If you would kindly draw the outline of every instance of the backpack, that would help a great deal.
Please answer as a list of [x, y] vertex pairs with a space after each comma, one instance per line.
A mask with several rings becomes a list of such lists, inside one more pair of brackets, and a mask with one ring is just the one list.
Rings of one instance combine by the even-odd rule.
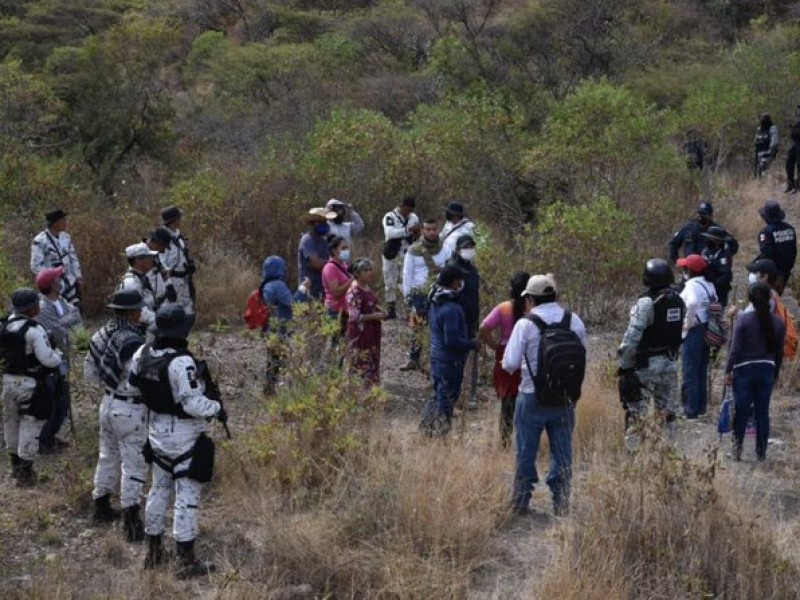
[[727, 328], [724, 319], [724, 310], [722, 305], [716, 297], [709, 294], [706, 288], [701, 284], [702, 288], [709, 300], [708, 309], [708, 320], [704, 325], [704, 339], [707, 345], [712, 348], [719, 348], [725, 344], [727, 340]]
[[525, 357], [528, 369], [532, 377], [539, 402], [549, 406], [566, 406], [577, 401], [580, 397], [582, 384], [586, 369], [586, 350], [579, 337], [570, 327], [572, 314], [566, 309], [562, 320], [557, 323], [547, 324], [537, 315], [525, 316], [538, 327], [540, 334], [537, 373], [533, 373], [526, 352]]
[[[13, 318], [8, 316], [0, 319], [0, 372], [15, 375], [28, 375], [38, 363], [34, 355], [26, 355], [26, 333], [30, 327], [38, 325], [35, 321], [22, 317]], [[8, 325], [19, 320], [25, 321], [17, 331], [8, 331]]]
[[268, 306], [264, 301], [261, 292], [261, 286], [251, 292], [247, 299], [246, 306], [243, 314], [243, 318], [248, 329], [260, 329], [264, 330], [268, 327], [270, 318], [270, 311]]

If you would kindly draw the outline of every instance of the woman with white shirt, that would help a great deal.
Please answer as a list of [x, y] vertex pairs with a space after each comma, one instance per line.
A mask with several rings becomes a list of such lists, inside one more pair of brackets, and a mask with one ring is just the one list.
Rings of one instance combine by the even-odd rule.
[[707, 389], [706, 384], [710, 350], [704, 338], [705, 326], [709, 319], [708, 305], [717, 297], [713, 283], [706, 280], [704, 275], [708, 265], [706, 260], [698, 254], [692, 254], [677, 261], [677, 265], [686, 271], [689, 277], [680, 295], [686, 306], [686, 312], [683, 329], [682, 358], [682, 397], [685, 417], [693, 420], [706, 413], [707, 397]]

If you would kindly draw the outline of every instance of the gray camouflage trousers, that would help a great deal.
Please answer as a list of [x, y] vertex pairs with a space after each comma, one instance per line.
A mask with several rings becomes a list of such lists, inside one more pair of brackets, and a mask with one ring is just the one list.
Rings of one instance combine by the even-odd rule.
[[[173, 532], [174, 539], [179, 542], [193, 541], [199, 534], [198, 519], [201, 492], [203, 484], [187, 477], [173, 478], [172, 473], [166, 471], [154, 462], [152, 465], [153, 481], [147, 500], [145, 514], [145, 530], [148, 535], [160, 535], [165, 531], [166, 515], [171, 494], [174, 486], [175, 496]], [[191, 459], [187, 460], [175, 466], [176, 471], [186, 470]]]
[[100, 435], [99, 448], [99, 458], [94, 477], [94, 488], [92, 495], [94, 499], [113, 493], [120, 481], [120, 506], [124, 508], [139, 504], [146, 478], [147, 468], [142, 451], [147, 439], [147, 407], [143, 404], [134, 404], [114, 398], [106, 393], [101, 403], [99, 414]]
[[39, 444], [39, 437], [45, 420], [39, 420], [32, 416], [20, 413], [28, 408], [35, 389], [36, 383], [32, 377], [6, 374], [2, 378], [3, 415], [4, 435], [8, 454], [16, 454], [22, 459], [27, 461], [34, 460], [38, 452]]
[[646, 417], [649, 411], [650, 398], [652, 398], [657, 411], [665, 415], [678, 415], [681, 409], [678, 394], [677, 360], [672, 360], [666, 356], [656, 356], [649, 358], [649, 367], [636, 370], [636, 375], [643, 387], [642, 391], [643, 401], [629, 405], [629, 409], [635, 412], [641, 418]]

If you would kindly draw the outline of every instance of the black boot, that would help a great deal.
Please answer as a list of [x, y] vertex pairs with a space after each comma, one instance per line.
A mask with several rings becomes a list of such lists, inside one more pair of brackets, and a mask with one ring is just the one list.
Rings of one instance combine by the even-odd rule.
[[95, 500], [95, 509], [93, 517], [93, 522], [96, 524], [110, 524], [120, 518], [120, 512], [113, 509], [110, 503], [111, 494], [107, 494], [96, 499]]
[[12, 469], [11, 475], [14, 479], [18, 479], [20, 475], [21, 460], [17, 454], [9, 454], [10, 461]]
[[137, 504], [123, 509], [122, 513], [127, 542], [139, 542], [144, 540], [144, 526], [140, 514], [140, 506]]
[[391, 302], [387, 303], [387, 315], [386, 319], [389, 320], [393, 320], [397, 318], [396, 307], [396, 303], [394, 302]]
[[26, 460], [19, 458], [18, 474], [16, 478], [17, 487], [34, 487], [38, 481], [38, 477], [33, 468], [33, 460]]
[[184, 542], [176, 542], [178, 562], [177, 569], [177, 576], [182, 579], [197, 576], [204, 576], [215, 571], [216, 567], [213, 563], [199, 561], [196, 557], [194, 551], [195, 540]]
[[156, 535], [146, 535], [147, 544], [148, 548], [144, 564], [144, 569], [153, 569], [164, 563], [165, 558], [164, 554], [162, 538], [162, 534]]

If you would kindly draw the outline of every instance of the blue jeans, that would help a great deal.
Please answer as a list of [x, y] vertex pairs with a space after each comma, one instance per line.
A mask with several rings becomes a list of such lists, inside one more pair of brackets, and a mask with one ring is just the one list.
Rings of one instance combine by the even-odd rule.
[[455, 403], [459, 397], [463, 380], [465, 364], [464, 359], [458, 359], [446, 361], [431, 359], [431, 373], [433, 381], [433, 394], [424, 405], [420, 429], [427, 433], [445, 433], [449, 431]]
[[707, 377], [709, 358], [709, 348], [704, 339], [704, 328], [703, 324], [697, 324], [689, 330], [682, 344], [682, 395], [685, 417], [690, 418], [695, 418], [706, 413], [707, 399]]
[[568, 509], [572, 474], [572, 434], [575, 420], [574, 407], [559, 407], [543, 406], [538, 403], [535, 393], [520, 392], [517, 398], [514, 417], [514, 424], [516, 439], [516, 466], [513, 503], [516, 509], [527, 509], [529, 504], [534, 484], [539, 481], [536, 469], [536, 460], [542, 431], [546, 431], [550, 447], [550, 460], [549, 471], [546, 481], [552, 493], [554, 507], [557, 511]]
[[753, 363], [733, 369], [733, 390], [735, 406], [734, 429], [734, 440], [740, 447], [744, 439], [748, 418], [753, 413], [756, 426], [756, 453], [759, 458], [765, 457], [769, 433], [769, 406], [775, 378], [775, 367], [767, 363]]

